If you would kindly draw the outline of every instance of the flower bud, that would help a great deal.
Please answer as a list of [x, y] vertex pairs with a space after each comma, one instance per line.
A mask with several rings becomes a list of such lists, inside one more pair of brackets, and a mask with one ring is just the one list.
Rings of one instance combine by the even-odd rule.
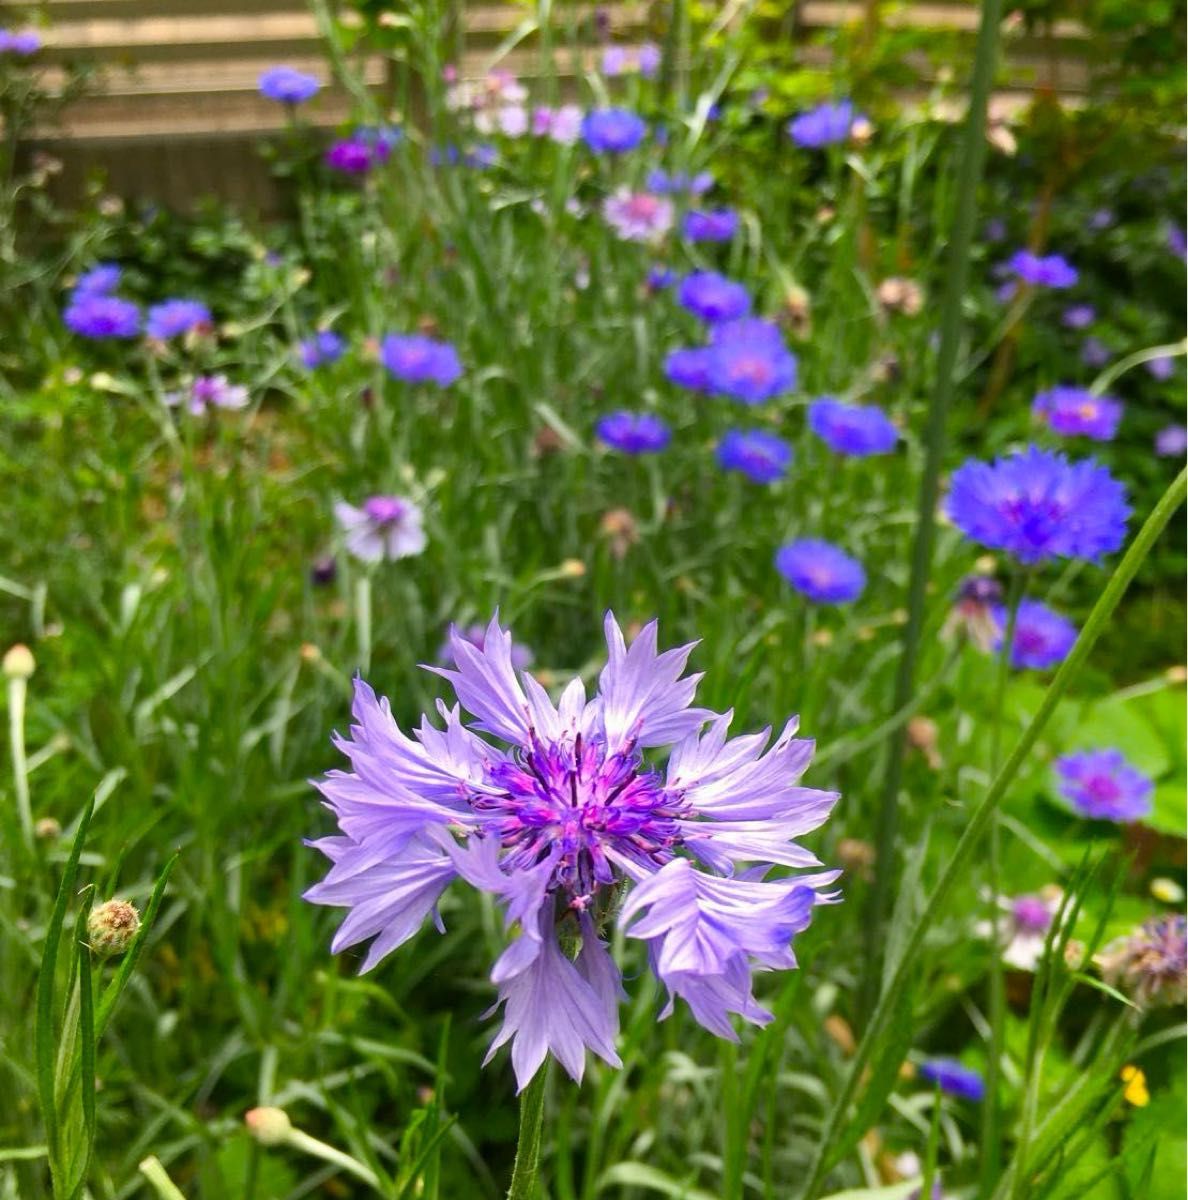
[[46, 840], [56, 839], [61, 835], [62, 829], [59, 821], [53, 817], [43, 817], [38, 819], [34, 827], [35, 836], [39, 839]]
[[34, 673], [36, 666], [33, 654], [26, 645], [17, 642], [4, 654], [2, 666], [5, 676], [10, 679], [28, 679]]
[[249, 1132], [261, 1145], [270, 1146], [285, 1144], [292, 1130], [291, 1122], [284, 1110], [273, 1107], [258, 1107], [250, 1110], [245, 1114], [244, 1120]]
[[126, 951], [140, 928], [140, 915], [130, 902], [119, 900], [110, 900], [94, 908], [90, 913], [87, 924], [89, 943], [93, 951], [103, 957], [119, 955]]

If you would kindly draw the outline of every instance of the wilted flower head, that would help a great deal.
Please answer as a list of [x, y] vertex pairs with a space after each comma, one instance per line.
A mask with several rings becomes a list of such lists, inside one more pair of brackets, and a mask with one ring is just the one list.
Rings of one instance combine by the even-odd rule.
[[1056, 758], [1054, 768], [1058, 782], [1058, 792], [1080, 815], [1097, 820], [1128, 822], [1147, 816], [1151, 812], [1154, 783], [1128, 761], [1119, 749], [1108, 748], [1073, 752]]
[[1111, 941], [1097, 957], [1098, 964], [1106, 981], [1127, 994], [1143, 1008], [1166, 1006], [1183, 1007], [1188, 996], [1185, 985], [1188, 974], [1188, 930], [1183, 914], [1170, 914], [1149, 919], [1131, 935]]
[[590, 149], [597, 153], [622, 153], [632, 150], [641, 143], [647, 133], [647, 126], [643, 118], [628, 110], [615, 108], [592, 110], [586, 114], [581, 123], [581, 135]]
[[775, 562], [777, 570], [795, 589], [810, 600], [818, 603], [841, 604], [853, 602], [861, 595], [866, 583], [866, 573], [861, 563], [831, 543], [818, 539], [800, 539], [781, 547], [776, 554]]
[[1006, 551], [1027, 565], [1063, 558], [1096, 560], [1122, 546], [1130, 510], [1123, 485], [1093, 459], [1070, 463], [1066, 456], [1032, 447], [991, 463], [969, 460], [954, 473], [947, 505], [948, 515], [965, 535], [990, 548]]
[[[668, 1014], [678, 996], [688, 1003], [696, 1020], [717, 1035], [736, 1040], [731, 1014], [762, 1025], [772, 1018], [752, 997], [752, 970], [794, 967], [791, 938], [806, 927], [836, 872], [763, 878], [770, 866], [817, 868], [816, 858], [790, 840], [824, 822], [837, 796], [799, 786], [813, 743], [796, 740], [793, 720], [765, 755], [766, 734], [726, 740], [730, 718], [691, 706], [699, 676], [681, 677], [692, 646], [658, 652], [656, 622], [647, 625], [628, 648], [616, 620], [607, 614], [608, 660], [592, 702], [576, 678], [555, 705], [538, 681], [511, 666], [511, 635], [492, 620], [480, 650], [455, 633], [450, 641], [457, 669], [432, 668], [449, 681], [476, 724], [464, 725], [458, 706], [438, 705], [444, 731], [425, 720], [410, 739], [366, 683], [357, 681], [351, 737], [337, 742], [354, 770], [329, 774], [319, 786], [342, 832], [314, 843], [333, 863], [326, 879], [306, 893], [309, 900], [350, 909], [331, 946], [335, 952], [374, 938], [363, 967], [369, 970], [417, 931], [451, 881], [458, 877], [494, 897], [521, 932], [495, 963], [491, 977], [506, 1010], [490, 1054], [510, 1040], [518, 1086], [525, 1087], [550, 1052], [580, 1081], [588, 1048], [614, 1067], [622, 981], [602, 934], [612, 919], [629, 939], [647, 942], [649, 966], [669, 991]], [[674, 746], [664, 771], [643, 752]]]
[[[1056, 665], [1066, 658], [1077, 638], [1077, 629], [1068, 619], [1039, 601], [1024, 599], [1018, 607], [1009, 663], [1013, 668], [1042, 670]], [[995, 628], [994, 652], [1000, 652], [1007, 621], [1007, 613], [1004, 605], [994, 605], [992, 612]]]
[[167, 299], [147, 309], [146, 334], [151, 338], [164, 341], [181, 336], [192, 331], [207, 332], [213, 328], [213, 319], [209, 308], [202, 302], [186, 298]]
[[880, 306], [889, 311], [897, 311], [909, 316], [917, 315], [923, 307], [923, 291], [919, 284], [913, 280], [899, 277], [889, 277], [881, 282], [876, 293]]
[[718, 462], [723, 469], [737, 471], [758, 483], [775, 482], [786, 475], [792, 460], [792, 448], [787, 442], [773, 434], [755, 430], [749, 431], [731, 430], [724, 436], [717, 449]]
[[128, 949], [140, 928], [140, 916], [136, 908], [127, 901], [109, 900], [93, 908], [88, 916], [87, 925], [88, 943], [93, 951], [103, 957], [122, 954]]
[[332, 364], [340, 359], [346, 351], [347, 345], [344, 337], [331, 330], [321, 330], [312, 337], [301, 341], [298, 346], [298, 356], [303, 366], [311, 370], [320, 366]]
[[104, 296], [110, 295], [118, 287], [122, 277], [122, 270], [116, 263], [100, 263], [79, 276], [71, 293], [71, 302], [87, 297]]
[[1110, 441], [1115, 437], [1122, 415], [1122, 404], [1111, 396], [1096, 396], [1086, 389], [1067, 386], [1059, 386], [1037, 394], [1033, 402], [1032, 413], [1061, 436], [1084, 436], [1097, 441]]
[[942, 637], [948, 639], [961, 631], [985, 652], [991, 649], [999, 632], [993, 612], [1001, 605], [1003, 591], [998, 579], [984, 575], [972, 575], [963, 580], [959, 587], [955, 603], [942, 629]]
[[1006, 262], [1006, 267], [1009, 272], [1029, 285], [1059, 289], [1065, 289], [1071, 287], [1078, 281], [1079, 275], [1076, 269], [1059, 254], [1037, 255], [1027, 250], [1019, 250]]
[[249, 402], [248, 388], [241, 385], [232, 385], [224, 374], [196, 376], [186, 392], [169, 392], [163, 398], [164, 402], [171, 407], [183, 405], [194, 415], [199, 416], [214, 408], [233, 410], [246, 407]]
[[596, 424], [595, 431], [598, 439], [608, 446], [623, 453], [634, 455], [657, 452], [666, 448], [671, 439], [671, 433], [664, 421], [654, 414], [620, 411], [601, 418]]
[[844, 403], [829, 397], [821, 397], [810, 405], [808, 413], [809, 428], [834, 452], [855, 457], [863, 457], [891, 452], [898, 443], [899, 433], [892, 421], [878, 407]]
[[724, 208], [720, 209], [700, 211], [693, 210], [686, 213], [682, 226], [684, 235], [690, 242], [723, 242], [731, 240], [736, 234], [739, 223], [738, 213], [733, 209]]
[[850, 100], [844, 99], [836, 102], [826, 102], [792, 119], [786, 126], [787, 133], [794, 143], [803, 148], [819, 148], [847, 140], [850, 136], [852, 128], [859, 115]]
[[976, 1071], [951, 1058], [934, 1058], [921, 1063], [918, 1069], [920, 1077], [938, 1085], [946, 1093], [976, 1102], [984, 1099], [985, 1087], [982, 1076]]
[[293, 105], [302, 103], [310, 99], [319, 92], [321, 85], [317, 77], [287, 66], [277, 66], [264, 71], [259, 77], [258, 83], [259, 91], [266, 97], [275, 101]]
[[1182, 425], [1169, 425], [1160, 430], [1156, 435], [1154, 446], [1156, 454], [1161, 457], [1183, 457], [1188, 449], [1188, 428]]
[[85, 294], [76, 297], [70, 302], [63, 315], [64, 322], [76, 334], [94, 340], [100, 340], [110, 338], [127, 339], [136, 337], [140, 333], [141, 315], [139, 308], [135, 303], [115, 296], [100, 294]]
[[608, 543], [612, 556], [617, 559], [624, 558], [629, 549], [639, 541], [638, 523], [631, 512], [625, 508], [615, 508], [604, 513], [599, 523], [599, 533]]
[[708, 323], [733, 320], [745, 316], [750, 310], [750, 298], [745, 286], [712, 271], [698, 271], [683, 278], [677, 293], [678, 302], [700, 319]]
[[1072, 329], [1083, 329], [1092, 324], [1096, 319], [1096, 310], [1089, 304], [1077, 304], [1066, 308], [1061, 316], [1061, 323], [1066, 327]]
[[440, 387], [449, 386], [460, 377], [463, 369], [452, 344], [420, 335], [405, 335], [389, 334], [382, 340], [380, 348], [380, 362], [396, 378], [411, 383], [432, 383]]
[[341, 501], [334, 504], [334, 512], [340, 528], [343, 532], [345, 548], [362, 562], [375, 562], [413, 556], [423, 552], [427, 541], [423, 526], [423, 515], [419, 506], [403, 496], [377, 495], [367, 498], [360, 508]]
[[673, 226], [674, 212], [672, 203], [664, 197], [647, 192], [632, 192], [624, 187], [604, 200], [602, 208], [604, 217], [620, 238], [630, 241], [647, 242], [660, 240]]

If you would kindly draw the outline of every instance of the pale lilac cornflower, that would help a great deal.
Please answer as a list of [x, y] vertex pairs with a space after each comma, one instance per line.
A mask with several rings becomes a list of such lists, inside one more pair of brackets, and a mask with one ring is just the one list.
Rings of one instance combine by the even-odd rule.
[[629, 64], [627, 52], [625, 48], [615, 45], [607, 45], [602, 51], [600, 67], [601, 74], [608, 78], [614, 78], [622, 75], [627, 72]]
[[1057, 758], [1054, 763], [1059, 795], [1079, 814], [1091, 819], [1118, 822], [1130, 822], [1148, 815], [1151, 811], [1154, 783], [1128, 761], [1120, 750], [1111, 748], [1072, 752]]
[[674, 219], [674, 205], [664, 197], [645, 192], [635, 192], [622, 188], [604, 200], [602, 210], [604, 218], [621, 239], [636, 242], [654, 242], [660, 240], [671, 230]]
[[1132, 934], [1112, 941], [1097, 955], [1097, 963], [1106, 981], [1127, 994], [1143, 1009], [1164, 1006], [1182, 1008], [1188, 997], [1188, 924], [1183, 914], [1177, 913], [1151, 918]]
[[639, 47], [637, 54], [637, 65], [640, 75], [646, 79], [653, 79], [658, 75], [662, 62], [662, 53], [659, 47], [652, 43], [645, 43]]
[[1160, 457], [1171, 457], [1182, 458], [1188, 450], [1188, 427], [1173, 424], [1165, 427], [1156, 434], [1154, 445], [1156, 455]]
[[1095, 321], [1097, 316], [1096, 311], [1093, 306], [1086, 304], [1076, 304], [1065, 309], [1061, 316], [1061, 324], [1070, 329], [1082, 329], [1087, 327]]
[[428, 543], [423, 527], [423, 513], [419, 506], [405, 497], [390, 495], [376, 495], [366, 499], [360, 508], [341, 501], [334, 505], [335, 516], [344, 536], [344, 547], [359, 560], [369, 563], [403, 558], [420, 554]]
[[[815, 906], [838, 899], [826, 889], [838, 872], [766, 877], [772, 868], [819, 868], [817, 858], [791, 840], [823, 824], [838, 796], [800, 786], [814, 743], [797, 739], [793, 719], [764, 754], [770, 732], [727, 740], [731, 716], [691, 706], [700, 675], [682, 677], [692, 646], [659, 652], [656, 622], [647, 624], [628, 648], [614, 615], [606, 614], [607, 661], [592, 701], [575, 678], [555, 703], [535, 678], [512, 667], [512, 636], [493, 618], [478, 649], [455, 631], [450, 644], [457, 669], [429, 668], [451, 683], [460, 704], [437, 706], [444, 729], [424, 719], [411, 738], [398, 729], [389, 707], [362, 679], [356, 683], [351, 737], [335, 739], [353, 770], [332, 772], [318, 784], [341, 832], [314, 843], [333, 863], [325, 879], [305, 894], [310, 901], [350, 909], [331, 946], [337, 952], [374, 938], [362, 968], [367, 971], [416, 933], [456, 877], [491, 895], [503, 909], [505, 927], [520, 930], [491, 970], [505, 1018], [486, 1058], [508, 1041], [519, 1089], [528, 1085], [549, 1052], [580, 1082], [587, 1048], [616, 1068], [621, 974], [608, 949], [609, 924], [647, 945], [649, 966], [669, 992], [664, 1017], [682, 997], [698, 1022], [719, 1036], [737, 1041], [731, 1015], [762, 1025], [773, 1019], [751, 992], [753, 970], [795, 967], [792, 938], [808, 926]], [[666, 769], [655, 765], [653, 753], [671, 746]]]
[[266, 98], [292, 106], [295, 106], [309, 100], [319, 92], [321, 84], [317, 77], [288, 66], [281, 65], [267, 69], [258, 78], [258, 89]]
[[1144, 364], [1146, 370], [1156, 380], [1161, 382], [1169, 380], [1174, 372], [1175, 366], [1173, 358], [1169, 356], [1160, 356], [1155, 358], [1147, 360]]
[[581, 137], [584, 113], [580, 107], [574, 104], [566, 104], [554, 109], [541, 107], [534, 110], [532, 121], [532, 132], [538, 136], [546, 136], [560, 145], [574, 145]]
[[246, 407], [249, 402], [248, 389], [244, 386], [231, 384], [225, 375], [202, 375], [195, 377], [186, 391], [166, 393], [163, 397], [164, 403], [171, 407], [185, 406], [192, 415], [201, 416], [213, 409], [237, 410]]
[[28, 57], [40, 50], [43, 44], [41, 37], [37, 32], [31, 29], [12, 31], [5, 29], [0, 29], [0, 54], [10, 53], [19, 57]]
[[1105, 365], [1112, 359], [1112, 351], [1098, 338], [1091, 336], [1084, 341], [1081, 350], [1081, 360], [1087, 366], [1096, 369]]
[[[449, 666], [458, 666], [453, 651], [452, 634], [456, 634], [478, 650], [483, 652], [488, 627], [479, 622], [460, 627], [452, 625], [447, 628], [444, 641], [439, 650], [437, 660], [439, 664]], [[534, 654], [530, 647], [513, 642], [510, 648], [510, 659], [513, 670], [522, 671], [531, 666], [534, 660]]]
[[1060, 888], [1050, 887], [1037, 894], [1026, 894], [1014, 897], [999, 896], [997, 903], [999, 910], [996, 924], [987, 921], [978, 923], [975, 930], [979, 936], [993, 939], [997, 942], [1003, 963], [1017, 970], [1035, 972], [1040, 964], [1049, 931], [1060, 908], [1061, 898]]

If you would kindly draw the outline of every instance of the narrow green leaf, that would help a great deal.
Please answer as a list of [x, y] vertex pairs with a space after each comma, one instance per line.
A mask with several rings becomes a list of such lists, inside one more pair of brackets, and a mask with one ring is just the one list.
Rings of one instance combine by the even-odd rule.
[[623, 1185], [636, 1187], [655, 1192], [675, 1200], [717, 1200], [712, 1194], [676, 1180], [658, 1169], [639, 1162], [623, 1162], [610, 1167], [599, 1179], [596, 1191], [600, 1192], [612, 1185]]

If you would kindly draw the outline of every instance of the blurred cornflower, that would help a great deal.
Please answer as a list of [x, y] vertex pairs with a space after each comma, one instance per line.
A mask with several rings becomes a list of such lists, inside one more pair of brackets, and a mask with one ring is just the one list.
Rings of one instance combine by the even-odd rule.
[[731, 430], [726, 433], [717, 447], [717, 459], [722, 469], [738, 471], [757, 483], [768, 483], [777, 481], [786, 475], [792, 460], [792, 449], [787, 442], [775, 435], [762, 431]]
[[1066, 327], [1072, 329], [1084, 329], [1095, 322], [1097, 314], [1093, 306], [1086, 304], [1078, 304], [1070, 306], [1064, 310], [1061, 316], [1061, 323]]
[[71, 302], [90, 296], [107, 296], [114, 292], [122, 279], [122, 270], [116, 263], [100, 263], [91, 268], [78, 277], [70, 296]]
[[642, 142], [647, 132], [646, 122], [635, 113], [625, 109], [610, 108], [590, 111], [581, 121], [581, 135], [590, 149], [596, 153], [607, 153], [618, 154], [632, 150]]
[[1071, 752], [1059, 757], [1054, 761], [1054, 770], [1058, 780], [1058, 793], [1081, 815], [1092, 819], [1119, 822], [1131, 822], [1150, 814], [1154, 782], [1129, 762], [1120, 750], [1112, 748]]
[[845, 403], [830, 397], [820, 397], [809, 406], [808, 421], [810, 430], [836, 453], [857, 457], [863, 457], [891, 452], [896, 448], [900, 434], [890, 419], [878, 407]]
[[793, 142], [803, 148], [818, 148], [846, 141], [850, 136], [853, 125], [859, 116], [850, 100], [845, 99], [835, 102], [826, 102], [790, 120], [785, 129]]
[[1099, 232], [1109, 228], [1115, 223], [1116, 217], [1113, 211], [1107, 208], [1099, 208], [1092, 213], [1087, 223], [1089, 230]]
[[164, 403], [172, 407], [185, 406], [192, 415], [201, 416], [211, 409], [237, 410], [246, 407], [249, 402], [248, 389], [244, 386], [231, 384], [225, 375], [198, 375], [184, 392], [167, 392], [163, 397]]
[[662, 61], [662, 54], [660, 48], [652, 43], [644, 43], [639, 48], [637, 54], [637, 65], [640, 75], [646, 79], [652, 79], [658, 74]]
[[671, 439], [670, 430], [663, 420], [654, 414], [619, 411], [603, 417], [596, 423], [595, 432], [600, 441], [610, 447], [623, 453], [633, 455], [658, 452], [666, 448]]
[[[441, 664], [449, 666], [458, 666], [453, 650], [453, 635], [459, 637], [481, 652], [484, 650], [488, 627], [478, 621], [463, 627], [451, 626], [447, 628], [445, 639], [439, 649], [437, 660]], [[535, 656], [530, 648], [512, 641], [510, 648], [510, 663], [514, 670], [521, 671], [531, 666]]]
[[135, 303], [115, 296], [102, 294], [83, 294], [70, 301], [63, 315], [64, 322], [72, 331], [84, 337], [95, 340], [111, 338], [124, 339], [134, 338], [139, 334], [141, 326], [141, 312]]
[[1062, 558], [1097, 560], [1122, 546], [1130, 511], [1124, 486], [1094, 459], [1071, 463], [1064, 455], [1032, 447], [990, 463], [970, 459], [953, 474], [947, 505], [948, 516], [967, 537], [990, 548], [1008, 552], [1026, 565]]
[[304, 367], [311, 370], [320, 366], [332, 364], [340, 359], [346, 351], [347, 343], [342, 336], [331, 330], [321, 330], [310, 338], [302, 340], [298, 345], [298, 357]]
[[320, 91], [321, 85], [317, 77], [288, 66], [277, 66], [264, 71], [259, 77], [258, 84], [259, 91], [267, 98], [290, 105], [297, 105], [309, 100]]
[[1006, 223], [1001, 217], [988, 219], [983, 229], [983, 239], [990, 243], [998, 243], [1004, 241], [1007, 235], [1007, 228]]
[[994, 616], [995, 607], [1002, 605], [1003, 589], [998, 580], [988, 575], [972, 575], [964, 579], [959, 586], [955, 602], [942, 628], [941, 635], [947, 641], [959, 632], [963, 633], [984, 652], [991, 650], [999, 631]]
[[608, 78], [618, 77], [628, 70], [628, 55], [625, 48], [617, 45], [606, 45], [602, 52], [600, 64], [600, 71], [602, 75]]
[[1097, 441], [1111, 441], [1115, 436], [1122, 417], [1122, 405], [1117, 399], [1106, 395], [1096, 396], [1086, 389], [1069, 386], [1058, 386], [1036, 395], [1032, 407], [1033, 414], [1051, 428], [1053, 432], [1062, 436], [1084, 436]]
[[537, 136], [546, 136], [561, 145], [571, 145], [577, 142], [581, 135], [584, 116], [582, 109], [575, 104], [567, 104], [555, 109], [541, 107], [535, 108], [532, 115], [531, 132]]
[[21, 57], [31, 56], [41, 49], [43, 43], [39, 34], [31, 29], [12, 31], [5, 29], [0, 29], [0, 54], [11, 54]]
[[384, 162], [393, 150], [403, 143], [405, 136], [404, 129], [398, 123], [372, 126], [358, 126], [352, 135], [355, 140], [373, 148]]
[[335, 140], [325, 151], [324, 160], [327, 166], [336, 171], [350, 175], [364, 175], [390, 158], [391, 147], [378, 142], [373, 142], [354, 134], [348, 137]]
[[1173, 424], [1165, 427], [1156, 434], [1154, 445], [1156, 454], [1161, 457], [1183, 457], [1188, 449], [1188, 427]]
[[649, 291], [654, 292], [664, 290], [672, 286], [676, 281], [676, 272], [671, 268], [662, 264], [654, 264], [648, 268], [646, 279], [646, 285]]
[[704, 392], [709, 390], [709, 367], [712, 351], [707, 347], [676, 348], [669, 352], [664, 361], [663, 369], [667, 378], [676, 385], [693, 391]]
[[[1023, 599], [1018, 608], [1010, 656], [1010, 665], [1016, 669], [1044, 670], [1063, 661], [1071, 650], [1077, 638], [1077, 629], [1068, 619], [1039, 601]], [[992, 650], [996, 653], [1001, 651], [1007, 618], [1005, 605], [995, 605], [992, 610], [995, 627], [995, 636]]]
[[1065, 289], [1074, 286], [1079, 277], [1077, 270], [1059, 254], [1038, 255], [1026, 250], [1019, 250], [1005, 264], [1008, 271], [1029, 285], [1057, 289]]
[[708, 171], [698, 173], [693, 175], [683, 172], [668, 173], [662, 169], [656, 168], [647, 173], [646, 186], [650, 191], [660, 194], [684, 194], [699, 196], [710, 190], [714, 184], [714, 176]]
[[406, 497], [390, 495], [376, 495], [366, 499], [360, 508], [341, 501], [334, 505], [335, 516], [344, 536], [344, 548], [361, 561], [371, 563], [417, 555], [424, 551], [427, 541], [423, 526], [423, 513], [419, 506]]
[[831, 543], [817, 539], [800, 539], [783, 546], [777, 551], [775, 562], [777, 571], [799, 592], [816, 603], [841, 604], [853, 602], [861, 595], [866, 583], [866, 573], [861, 563]]
[[633, 192], [623, 187], [605, 199], [602, 208], [604, 217], [621, 239], [638, 242], [652, 242], [661, 239], [673, 227], [674, 209], [672, 203], [664, 197], [647, 192]]
[[1165, 381], [1171, 378], [1174, 371], [1174, 360], [1169, 356], [1161, 356], [1147, 360], [1144, 364], [1145, 368], [1152, 377], [1159, 381]]
[[[768, 734], [727, 740], [730, 717], [691, 706], [700, 675], [682, 677], [692, 645], [659, 653], [655, 621], [644, 627], [629, 648], [612, 614], [605, 621], [608, 655], [595, 700], [588, 701], [580, 678], [567, 685], [556, 706], [536, 679], [512, 668], [512, 636], [491, 620], [481, 651], [455, 632], [450, 640], [456, 669], [430, 668], [448, 680], [477, 725], [464, 725], [458, 706], [438, 705], [444, 731], [424, 720], [411, 739], [394, 723], [388, 702], [357, 680], [350, 738], [336, 739], [354, 770], [332, 772], [318, 784], [342, 832], [314, 843], [332, 862], [328, 876], [306, 894], [311, 901], [350, 909], [331, 946], [335, 952], [374, 938], [362, 968], [368, 971], [418, 930], [447, 886], [459, 877], [500, 902], [506, 926], [520, 931], [491, 970], [505, 1018], [486, 1058], [508, 1041], [518, 1086], [523, 1090], [550, 1052], [580, 1082], [588, 1048], [612, 1066], [622, 1065], [615, 1048], [623, 981], [603, 936], [609, 922], [648, 947], [648, 964], [670, 994], [664, 1017], [682, 997], [698, 1022], [719, 1036], [737, 1041], [731, 1015], [762, 1025], [773, 1018], [752, 996], [752, 970], [793, 968], [792, 937], [809, 925], [814, 907], [837, 898], [825, 890], [837, 872], [763, 878], [772, 866], [816, 868], [816, 858], [791, 840], [824, 822], [837, 796], [799, 786], [814, 744], [797, 739], [793, 720], [764, 755]], [[674, 746], [663, 772], [643, 753]]]
[[1188, 976], [1188, 924], [1183, 914], [1170, 914], [1149, 919], [1132, 934], [1112, 941], [1099, 953], [1096, 960], [1106, 982], [1124, 992], [1142, 1008], [1167, 1006], [1182, 1008], [1188, 998], [1186, 983]]
[[1080, 356], [1083, 363], [1092, 368], [1099, 368], [1107, 364], [1112, 356], [1112, 351], [1098, 338], [1090, 336], [1083, 342]]
[[723, 208], [714, 210], [694, 210], [686, 213], [682, 227], [684, 235], [690, 242], [723, 242], [731, 240], [736, 234], [739, 223], [738, 213], [731, 209]]
[[379, 356], [382, 364], [393, 377], [411, 383], [432, 383], [440, 387], [448, 387], [462, 375], [462, 367], [455, 349], [450, 343], [419, 335], [406, 335], [388, 334], [381, 342]]
[[707, 378], [710, 391], [749, 404], [760, 404], [795, 387], [797, 376], [797, 358], [780, 342], [765, 338], [728, 336], [714, 339], [707, 362]]
[[919, 1065], [918, 1072], [920, 1077], [939, 1086], [945, 1093], [976, 1102], [981, 1101], [985, 1094], [985, 1086], [982, 1076], [976, 1071], [951, 1058], [933, 1058], [925, 1061]]
[[677, 293], [678, 302], [700, 319], [708, 323], [727, 321], [746, 316], [750, 309], [750, 296], [743, 285], [712, 271], [700, 271], [689, 274], [682, 280]]
[[186, 298], [172, 298], [151, 306], [148, 310], [145, 329], [148, 338], [164, 341], [192, 332], [209, 332], [213, 327], [213, 318], [210, 310], [202, 301]]
[[1168, 250], [1183, 262], [1188, 256], [1188, 241], [1185, 236], [1185, 231], [1183, 227], [1169, 222], [1166, 228], [1165, 240]]

